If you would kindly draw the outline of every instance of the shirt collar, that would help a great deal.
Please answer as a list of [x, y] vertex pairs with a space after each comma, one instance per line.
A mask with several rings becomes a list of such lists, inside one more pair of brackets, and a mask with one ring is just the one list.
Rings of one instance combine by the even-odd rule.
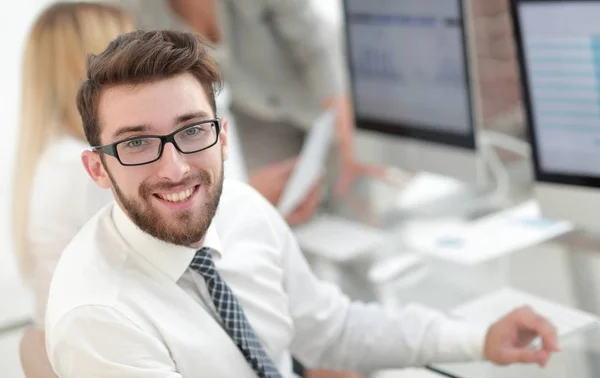
[[[174, 281], [179, 280], [190, 264], [195, 254], [199, 248], [195, 248], [168, 243], [153, 236], [140, 229], [125, 213], [119, 205], [115, 204], [112, 211], [112, 218], [117, 230], [128, 245], [137, 253], [143, 257], [157, 269], [165, 274]], [[221, 244], [213, 222], [210, 224], [201, 247], [209, 247], [216, 255], [216, 257], [221, 257]]]

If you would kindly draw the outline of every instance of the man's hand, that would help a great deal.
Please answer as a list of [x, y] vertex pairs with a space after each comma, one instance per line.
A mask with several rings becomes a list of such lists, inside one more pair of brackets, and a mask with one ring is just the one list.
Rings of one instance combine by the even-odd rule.
[[[544, 318], [537, 314], [528, 306], [516, 309], [493, 324], [488, 331], [485, 344], [485, 358], [497, 364], [502, 365], [517, 363], [536, 363], [543, 367], [548, 363], [551, 353], [559, 351], [557, 339], [557, 333], [555, 327]], [[528, 345], [539, 336], [542, 341], [542, 349], [533, 349]]]
[[[249, 184], [264, 196], [272, 205], [277, 205], [282, 195], [288, 180], [296, 165], [296, 158], [286, 160], [270, 164], [256, 170], [250, 175]], [[319, 180], [313, 187], [302, 202], [290, 213], [284, 215], [289, 225], [294, 226], [308, 221], [316, 211], [320, 203], [322, 195], [322, 180]]]

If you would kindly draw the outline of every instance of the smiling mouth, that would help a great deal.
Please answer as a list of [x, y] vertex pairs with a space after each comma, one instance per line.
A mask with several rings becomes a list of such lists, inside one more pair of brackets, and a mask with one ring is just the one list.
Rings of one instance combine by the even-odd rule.
[[189, 199], [197, 190], [199, 185], [192, 187], [177, 193], [155, 193], [154, 195], [163, 200], [169, 202], [176, 203], [183, 202]]

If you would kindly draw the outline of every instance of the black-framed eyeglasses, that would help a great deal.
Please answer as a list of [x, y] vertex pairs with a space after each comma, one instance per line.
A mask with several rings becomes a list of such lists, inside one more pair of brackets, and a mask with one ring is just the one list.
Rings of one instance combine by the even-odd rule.
[[187, 125], [167, 135], [145, 135], [132, 137], [109, 144], [101, 146], [93, 146], [92, 149], [114, 157], [124, 166], [135, 166], [147, 164], [154, 162], [160, 159], [166, 143], [172, 143], [179, 152], [183, 154], [190, 154], [202, 151], [212, 147], [217, 143], [221, 128], [220, 119], [211, 119]]

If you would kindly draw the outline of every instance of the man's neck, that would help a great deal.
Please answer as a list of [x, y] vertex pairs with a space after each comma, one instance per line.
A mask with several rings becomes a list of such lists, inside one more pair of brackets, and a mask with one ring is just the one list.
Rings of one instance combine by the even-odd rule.
[[190, 247], [195, 249], [199, 249], [204, 243], [204, 239], [206, 238], [202, 238], [199, 242], [191, 244]]

